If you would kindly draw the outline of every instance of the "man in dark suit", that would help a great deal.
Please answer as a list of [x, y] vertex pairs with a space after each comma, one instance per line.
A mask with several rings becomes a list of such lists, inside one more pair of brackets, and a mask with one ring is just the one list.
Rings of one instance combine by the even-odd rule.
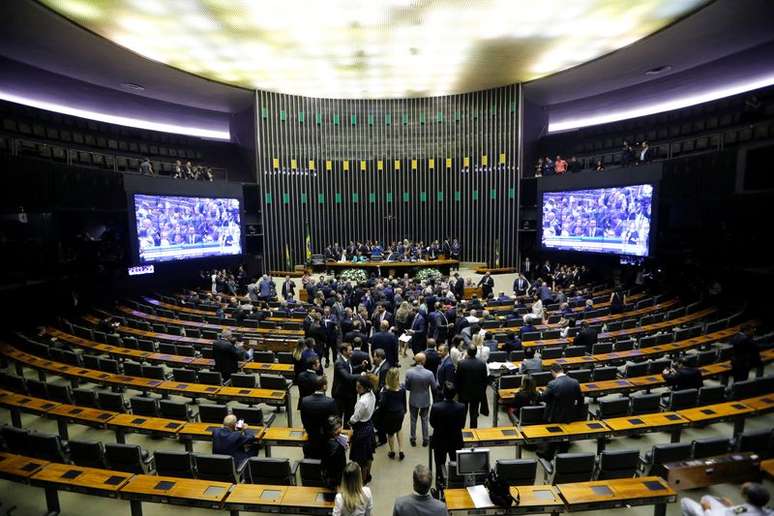
[[464, 281], [462, 277], [460, 277], [459, 273], [455, 272], [454, 275], [455, 280], [453, 286], [453, 292], [458, 302], [464, 298]]
[[[567, 423], [586, 418], [581, 414], [584, 406], [584, 398], [578, 381], [566, 375], [561, 365], [555, 363], [550, 368], [553, 378], [548, 384], [542, 395], [542, 400], [546, 405], [544, 415], [545, 421], [549, 423]], [[557, 451], [566, 452], [569, 447], [569, 443], [551, 443], [543, 451], [539, 450], [538, 454], [548, 460], [552, 459]]]
[[245, 426], [237, 426], [237, 416], [231, 415], [226, 416], [223, 422], [223, 427], [215, 429], [212, 433], [212, 454], [229, 455], [233, 457], [236, 467], [239, 468], [243, 462], [253, 456], [257, 456], [256, 437], [254, 432], [245, 428]]
[[282, 286], [282, 293], [283, 299], [287, 300], [295, 295], [295, 283], [291, 280], [290, 276], [286, 276]]
[[332, 390], [332, 397], [336, 400], [337, 408], [337, 415], [343, 416], [342, 421], [347, 424], [353, 412], [356, 399], [355, 382], [362, 369], [362, 364], [353, 365], [350, 360], [353, 352], [352, 345], [348, 343], [343, 343], [340, 348], [339, 355], [334, 365], [334, 376]]
[[314, 393], [301, 399], [299, 408], [303, 427], [309, 436], [309, 440], [304, 447], [304, 457], [309, 458], [320, 458], [320, 450], [324, 440], [324, 426], [329, 416], [335, 416], [340, 413], [337, 407], [336, 401], [332, 398], [326, 395], [327, 383], [327, 377], [323, 375], [317, 378], [316, 385], [316, 389]]
[[695, 367], [691, 367], [685, 364], [684, 360], [681, 358], [675, 361], [674, 366], [664, 370], [662, 374], [667, 384], [672, 390], [695, 389], [700, 389], [703, 385], [701, 370]]
[[357, 336], [353, 342], [353, 351], [350, 360], [352, 364], [361, 365], [361, 371], [368, 371], [371, 367], [371, 359], [368, 352], [364, 348], [364, 340]]
[[300, 411], [301, 402], [305, 397], [313, 394], [318, 389], [318, 381], [320, 376], [317, 372], [321, 370], [319, 359], [314, 355], [306, 361], [306, 370], [299, 373], [296, 382], [299, 391], [298, 408]]
[[456, 451], [462, 448], [463, 444], [462, 430], [465, 424], [466, 416], [465, 405], [454, 400], [455, 393], [451, 384], [441, 385], [442, 399], [432, 405], [429, 417], [429, 422], [433, 429], [433, 433], [431, 437], [431, 443], [435, 459], [437, 485], [442, 485], [444, 480], [442, 472], [448, 456], [449, 461], [456, 461]]
[[[373, 350], [373, 366], [369, 372], [378, 378], [378, 382], [377, 386], [374, 390], [375, 393], [379, 393], [385, 385], [386, 375], [390, 368], [390, 364], [386, 359], [384, 350], [378, 348]], [[378, 444], [379, 447], [387, 442], [387, 436], [380, 423], [374, 420]], [[377, 405], [379, 402], [379, 397], [377, 394]]]
[[476, 358], [477, 350], [476, 346], [470, 345], [467, 350], [467, 357], [459, 362], [456, 372], [456, 388], [460, 402], [464, 403], [469, 415], [471, 428], [477, 428], [477, 420], [481, 403], [484, 399], [487, 385], [488, 373], [486, 364], [482, 361]]
[[482, 288], [483, 296], [485, 300], [492, 294], [494, 286], [494, 281], [489, 272], [486, 272], [483, 277], [479, 280], [478, 286]]
[[354, 343], [356, 338], [360, 338], [363, 343], [367, 343], [368, 338], [362, 331], [360, 320], [354, 319], [351, 324], [351, 330], [344, 334], [342, 340], [346, 342]]
[[597, 343], [597, 333], [592, 329], [587, 321], [583, 320], [581, 323], [581, 329], [574, 339], [573, 344], [575, 346], [582, 346], [586, 348], [586, 353], [591, 354], [594, 344]]
[[242, 343], [237, 344], [231, 330], [226, 329], [221, 333], [221, 337], [214, 342], [213, 349], [213, 357], [216, 371], [220, 372], [224, 381], [230, 379], [231, 374], [239, 371], [239, 361], [243, 359], [245, 355]]
[[443, 310], [440, 302], [436, 302], [434, 311], [430, 315], [430, 333], [433, 339], [439, 344], [446, 342], [448, 332], [449, 322]]
[[372, 328], [381, 328], [381, 321], [387, 321], [392, 326], [392, 314], [387, 311], [385, 305], [379, 302], [371, 318]]
[[427, 341], [427, 348], [423, 351], [426, 358], [424, 366], [425, 368], [433, 373], [433, 375], [437, 377], [437, 370], [441, 359], [438, 352], [436, 348], [436, 341], [430, 337]]
[[513, 289], [514, 295], [519, 296], [523, 296], [529, 293], [530, 285], [529, 281], [525, 278], [523, 274], [518, 274], [517, 278], [514, 281], [513, 285]]
[[449, 354], [449, 347], [445, 344], [443, 344], [438, 347], [438, 353], [440, 361], [437, 370], [436, 375], [437, 381], [441, 389], [448, 383], [454, 387], [455, 381], [455, 368], [453, 363]]
[[372, 350], [381, 349], [384, 351], [386, 360], [389, 364], [389, 366], [399, 367], [399, 359], [398, 355], [399, 351], [399, 342], [397, 338], [393, 333], [389, 331], [390, 323], [387, 321], [382, 321], [378, 331], [371, 336], [370, 341], [370, 346]]
[[416, 355], [421, 352], [426, 348], [427, 330], [426, 312], [421, 307], [413, 319], [410, 331], [410, 335], [412, 336], [411, 343], [412, 352]]

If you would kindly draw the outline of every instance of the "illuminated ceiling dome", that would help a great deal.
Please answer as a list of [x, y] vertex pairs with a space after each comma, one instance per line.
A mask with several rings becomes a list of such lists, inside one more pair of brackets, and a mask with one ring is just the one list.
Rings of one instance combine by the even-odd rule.
[[391, 98], [443, 95], [473, 91], [539, 78], [596, 58], [644, 38], [706, 4], [706, 0], [280, 0], [41, 0], [43, 4], [82, 26], [145, 57], [200, 76], [243, 87], [318, 97], [353, 98]]

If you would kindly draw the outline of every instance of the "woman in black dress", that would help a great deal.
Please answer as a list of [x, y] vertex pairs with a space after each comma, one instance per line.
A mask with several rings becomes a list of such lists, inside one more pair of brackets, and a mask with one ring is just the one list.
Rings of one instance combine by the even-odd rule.
[[533, 406], [537, 404], [539, 396], [536, 387], [536, 381], [529, 375], [524, 375], [521, 382], [521, 386], [512, 399], [508, 400], [502, 400], [503, 405], [504, 405], [509, 413], [518, 419], [520, 408], [526, 406]]
[[330, 416], [325, 424], [325, 439], [322, 450], [321, 461], [321, 475], [324, 486], [332, 490], [336, 490], [341, 482], [342, 474], [346, 465], [346, 449], [348, 446], [347, 437], [341, 434], [342, 427], [340, 418], [335, 416]]
[[388, 370], [385, 380], [385, 388], [380, 394], [379, 410], [382, 418], [382, 423], [383, 429], [387, 436], [390, 450], [387, 456], [391, 459], [395, 459], [395, 442], [397, 439], [397, 446], [399, 459], [403, 460], [405, 456], [402, 450], [401, 428], [407, 410], [406, 399], [406, 390], [400, 384], [400, 371], [396, 366]]
[[353, 431], [350, 450], [350, 460], [357, 462], [360, 466], [363, 474], [363, 483], [366, 484], [371, 481], [370, 468], [375, 448], [375, 433], [372, 418], [375, 410], [376, 400], [371, 381], [365, 376], [361, 376], [356, 379], [356, 388], [358, 396], [353, 413], [349, 421]]

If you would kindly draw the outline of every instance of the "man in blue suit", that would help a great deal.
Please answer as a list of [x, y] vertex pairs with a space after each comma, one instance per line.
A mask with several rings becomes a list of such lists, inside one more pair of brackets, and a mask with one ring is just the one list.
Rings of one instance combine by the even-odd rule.
[[412, 351], [415, 355], [421, 352], [426, 348], [427, 330], [426, 312], [420, 308], [413, 320], [410, 331], [411, 331], [410, 335], [412, 336], [411, 343]]
[[223, 423], [223, 427], [215, 429], [212, 434], [212, 454], [229, 455], [233, 457], [236, 467], [239, 468], [244, 461], [251, 457], [256, 456], [258, 451], [256, 437], [254, 432], [243, 427], [237, 428], [237, 420], [236, 416], [230, 414], [225, 417]]
[[440, 360], [436, 375], [439, 388], [441, 392], [448, 383], [453, 386], [455, 382], [455, 368], [450, 356], [448, 347], [445, 343], [438, 347], [438, 353]]
[[379, 349], [384, 350], [385, 356], [388, 363], [393, 367], [399, 367], [399, 359], [398, 355], [399, 351], [399, 342], [397, 338], [393, 333], [389, 331], [390, 323], [386, 320], [381, 322], [379, 329], [370, 337], [370, 346], [372, 350]]

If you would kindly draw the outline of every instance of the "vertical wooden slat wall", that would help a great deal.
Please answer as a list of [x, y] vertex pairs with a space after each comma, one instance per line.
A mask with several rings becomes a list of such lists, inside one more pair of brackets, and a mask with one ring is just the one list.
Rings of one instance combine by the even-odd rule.
[[265, 265], [270, 270], [282, 270], [305, 261], [305, 238], [308, 224], [313, 253], [320, 253], [327, 244], [372, 239], [388, 242], [405, 238], [427, 242], [458, 237], [462, 246], [464, 260], [494, 265], [498, 252], [500, 267], [517, 263], [518, 136], [519, 114], [518, 84], [489, 90], [441, 97], [406, 99], [364, 100], [311, 98], [257, 91], [258, 179], [262, 195]]

